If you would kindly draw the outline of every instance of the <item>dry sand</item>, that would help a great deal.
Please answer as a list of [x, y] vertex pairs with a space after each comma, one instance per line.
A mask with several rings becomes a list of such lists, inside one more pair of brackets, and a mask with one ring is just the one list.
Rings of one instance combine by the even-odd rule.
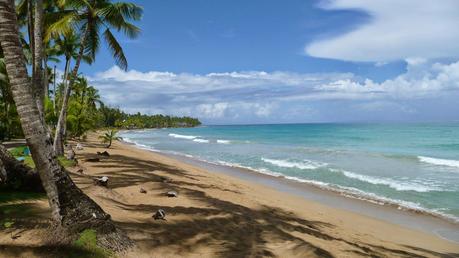
[[[96, 157], [95, 152], [107, 150], [91, 136], [82, 151], [77, 151], [77, 157], [84, 172], [80, 175], [75, 168], [70, 169], [71, 175], [77, 184], [109, 213], [120, 228], [124, 229], [137, 246], [119, 257], [340, 257], [374, 256], [379, 257], [459, 257], [459, 245], [429, 234], [409, 229], [361, 215], [327, 206], [296, 196], [279, 192], [266, 186], [198, 168], [160, 154], [138, 149], [133, 146], [116, 142], [109, 150], [111, 157], [101, 158], [101, 162], [83, 162], [86, 158]], [[48, 212], [47, 201], [42, 199], [22, 202], [22, 218], [17, 218], [15, 229], [0, 230], [0, 257], [40, 257], [50, 255], [52, 247], [46, 245], [42, 239], [47, 235], [46, 227]], [[92, 178], [107, 175], [110, 179], [108, 189], [92, 185]], [[161, 208], [166, 211], [166, 221], [152, 219], [152, 213]], [[179, 193], [178, 198], [169, 198], [164, 194], [171, 189]], [[140, 193], [140, 188], [146, 189], [147, 193]], [[12, 240], [16, 234], [21, 236]]]

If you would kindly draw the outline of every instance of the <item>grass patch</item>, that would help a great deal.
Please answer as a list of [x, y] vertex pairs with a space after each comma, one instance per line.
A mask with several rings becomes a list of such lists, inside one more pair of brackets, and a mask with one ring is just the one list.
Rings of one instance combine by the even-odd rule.
[[69, 160], [65, 157], [64, 156], [60, 156], [59, 155], [58, 160], [61, 165], [61, 166], [66, 167], [72, 167], [77, 165], [76, 161], [74, 160]]
[[[33, 160], [31, 156], [29, 155], [25, 156], [24, 153], [27, 147], [25, 146], [21, 146], [9, 150], [10, 153], [16, 158], [20, 158], [20, 157], [24, 158], [24, 164], [32, 168], [36, 168]], [[67, 158], [63, 156], [59, 156], [58, 159], [59, 163], [64, 167], [72, 167], [76, 165], [77, 164], [75, 160], [67, 160]]]
[[46, 196], [44, 193], [26, 192], [14, 191], [10, 190], [0, 189], [0, 204], [5, 203], [16, 201], [36, 200], [39, 199], [46, 198]]
[[[104, 249], [98, 246], [97, 245], [97, 234], [95, 230], [91, 229], [87, 229], [82, 232], [79, 237], [73, 244], [76, 248], [80, 248], [80, 249], [88, 251], [91, 253], [90, 256], [85, 256], [87, 257], [102, 258], [114, 256], [111, 252]], [[77, 256], [80, 257], [82, 256]]]
[[25, 155], [26, 149], [28, 147], [24, 146], [19, 146], [21, 147], [16, 147], [9, 150], [9, 151], [16, 159], [21, 157], [25, 159], [23, 161], [24, 163], [24, 164], [32, 168], [35, 168], [35, 165], [31, 155]]
[[46, 198], [46, 195], [44, 193], [24, 192], [0, 189], [0, 227], [4, 227], [7, 228], [13, 226], [5, 223], [10, 222], [16, 218], [23, 217], [33, 216], [35, 211], [32, 204], [26, 203], [21, 202], [28, 201], [37, 200]]
[[9, 150], [10, 153], [15, 157], [17, 157], [24, 156], [24, 152], [26, 148], [26, 146], [19, 146], [21, 147], [16, 147]]
[[3, 227], [7, 229], [12, 227], [13, 226], [15, 222], [13, 221], [4, 221], [3, 223]]

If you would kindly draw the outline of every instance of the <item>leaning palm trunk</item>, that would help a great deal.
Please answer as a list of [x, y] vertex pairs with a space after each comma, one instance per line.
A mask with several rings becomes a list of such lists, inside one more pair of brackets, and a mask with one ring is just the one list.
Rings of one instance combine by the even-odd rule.
[[55, 136], [53, 144], [53, 148], [56, 154], [56, 155], [60, 156], [64, 155], [64, 147], [65, 127], [68, 103], [71, 91], [71, 89], [68, 84], [68, 71], [70, 62], [70, 58], [66, 58], [64, 77], [63, 82], [64, 86], [64, 90], [62, 98], [62, 103], [56, 128]]
[[4, 184], [6, 182], [7, 178], [7, 176], [5, 168], [3, 164], [2, 160], [0, 160], [0, 185]]
[[33, 78], [35, 97], [36, 103], [38, 107], [38, 110], [43, 121], [44, 121], [44, 100], [45, 92], [43, 79], [43, 57], [44, 53], [43, 34], [43, 0], [36, 0], [35, 5], [34, 30], [34, 46], [33, 73]]
[[88, 228], [95, 228], [100, 234], [99, 243], [116, 250], [126, 247], [127, 237], [116, 229], [108, 214], [103, 211], [101, 207], [86, 195], [77, 187], [64, 169], [60, 166], [52, 148], [52, 143], [46, 128], [40, 119], [40, 115], [31, 90], [31, 85], [23, 58], [23, 51], [19, 39], [18, 24], [13, 0], [0, 0], [0, 43], [4, 53], [6, 68], [10, 81], [13, 97], [16, 104], [22, 127], [25, 137], [48, 198], [51, 211], [51, 218], [57, 228], [66, 233], [75, 233]]
[[[62, 104], [59, 116], [55, 134], [54, 143], [54, 150], [57, 155], [64, 155], [64, 145], [66, 126], [67, 113], [69, 101], [70, 96], [74, 81], [78, 74], [79, 67], [83, 56], [85, 47], [86, 41], [89, 35], [89, 29], [87, 29], [80, 44], [80, 48], [78, 56], [76, 60], [74, 68], [70, 77], [70, 81], [65, 86]], [[64, 77], [64, 82], [67, 82], [68, 77]]]

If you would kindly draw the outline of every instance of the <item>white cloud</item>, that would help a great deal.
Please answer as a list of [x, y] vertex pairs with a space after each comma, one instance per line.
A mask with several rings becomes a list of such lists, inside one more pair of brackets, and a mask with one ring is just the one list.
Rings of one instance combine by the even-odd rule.
[[315, 86], [319, 90], [329, 92], [354, 94], [365, 95], [366, 97], [377, 98], [387, 97], [400, 99], [425, 97], [426, 96], [432, 97], [450, 91], [459, 91], [459, 61], [451, 64], [443, 64], [439, 63], [429, 64], [424, 61], [413, 61], [407, 65], [407, 73], [398, 76], [392, 79], [389, 79], [380, 83], [367, 79], [362, 82], [358, 82], [351, 79], [345, 79], [339, 80], [326, 84]]
[[228, 103], [222, 102], [218, 103], [212, 104], [199, 104], [196, 109], [196, 110], [201, 117], [210, 118], [220, 118], [224, 116], [225, 112], [228, 108]]
[[389, 109], [393, 111], [407, 113], [414, 113], [417, 111], [416, 110], [410, 107], [408, 107], [402, 104], [388, 101], [372, 101], [374, 102], [369, 102], [358, 104], [355, 105], [356, 108], [371, 112], [385, 112]]
[[[199, 74], [180, 74], [153, 71], [143, 72], [132, 70], [126, 72], [114, 67], [104, 72], [98, 73], [89, 81], [101, 91], [101, 95], [106, 103], [120, 107], [129, 112], [157, 113], [194, 116], [209, 121], [237, 121], [244, 119], [251, 121], [266, 121], [287, 119], [294, 120], [292, 116], [305, 117], [320, 117], [320, 110], [306, 105], [336, 101], [359, 102], [365, 101], [365, 105], [359, 106], [353, 105], [352, 108], [374, 112], [382, 110], [397, 110], [406, 113], [413, 109], [408, 105], [400, 102], [423, 99], [433, 99], [445, 96], [459, 95], [459, 62], [449, 64], [435, 63], [420, 59], [412, 61], [408, 64], [406, 73], [381, 82], [376, 82], [370, 79], [362, 79], [351, 74], [305, 74], [282, 72], [264, 72], [260, 71]], [[329, 108], [322, 104], [321, 109]]]
[[329, 10], [360, 10], [371, 16], [370, 21], [354, 30], [339, 36], [313, 42], [305, 47], [306, 54], [317, 57], [354, 61], [384, 62], [409, 59], [414, 60], [453, 57], [459, 57], [459, 14], [459, 1], [455, 0], [331, 0], [322, 3], [320, 7]]

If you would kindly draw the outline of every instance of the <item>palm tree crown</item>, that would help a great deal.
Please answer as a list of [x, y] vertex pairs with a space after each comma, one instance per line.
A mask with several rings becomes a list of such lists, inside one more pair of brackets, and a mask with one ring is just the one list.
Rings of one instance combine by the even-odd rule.
[[131, 3], [119, 2], [113, 3], [109, 0], [60, 0], [59, 3], [62, 7], [69, 8], [67, 14], [63, 15], [60, 19], [50, 26], [46, 36], [47, 39], [60, 35], [64, 35], [76, 30], [81, 32], [83, 37], [86, 41], [84, 43], [85, 53], [94, 58], [99, 49], [101, 33], [102, 32], [103, 37], [117, 64], [123, 69], [127, 69], [127, 60], [121, 46], [112, 32], [112, 29], [123, 33], [130, 38], [135, 38], [140, 34], [140, 29], [129, 21], [139, 21], [142, 15], [143, 9], [135, 4]]

